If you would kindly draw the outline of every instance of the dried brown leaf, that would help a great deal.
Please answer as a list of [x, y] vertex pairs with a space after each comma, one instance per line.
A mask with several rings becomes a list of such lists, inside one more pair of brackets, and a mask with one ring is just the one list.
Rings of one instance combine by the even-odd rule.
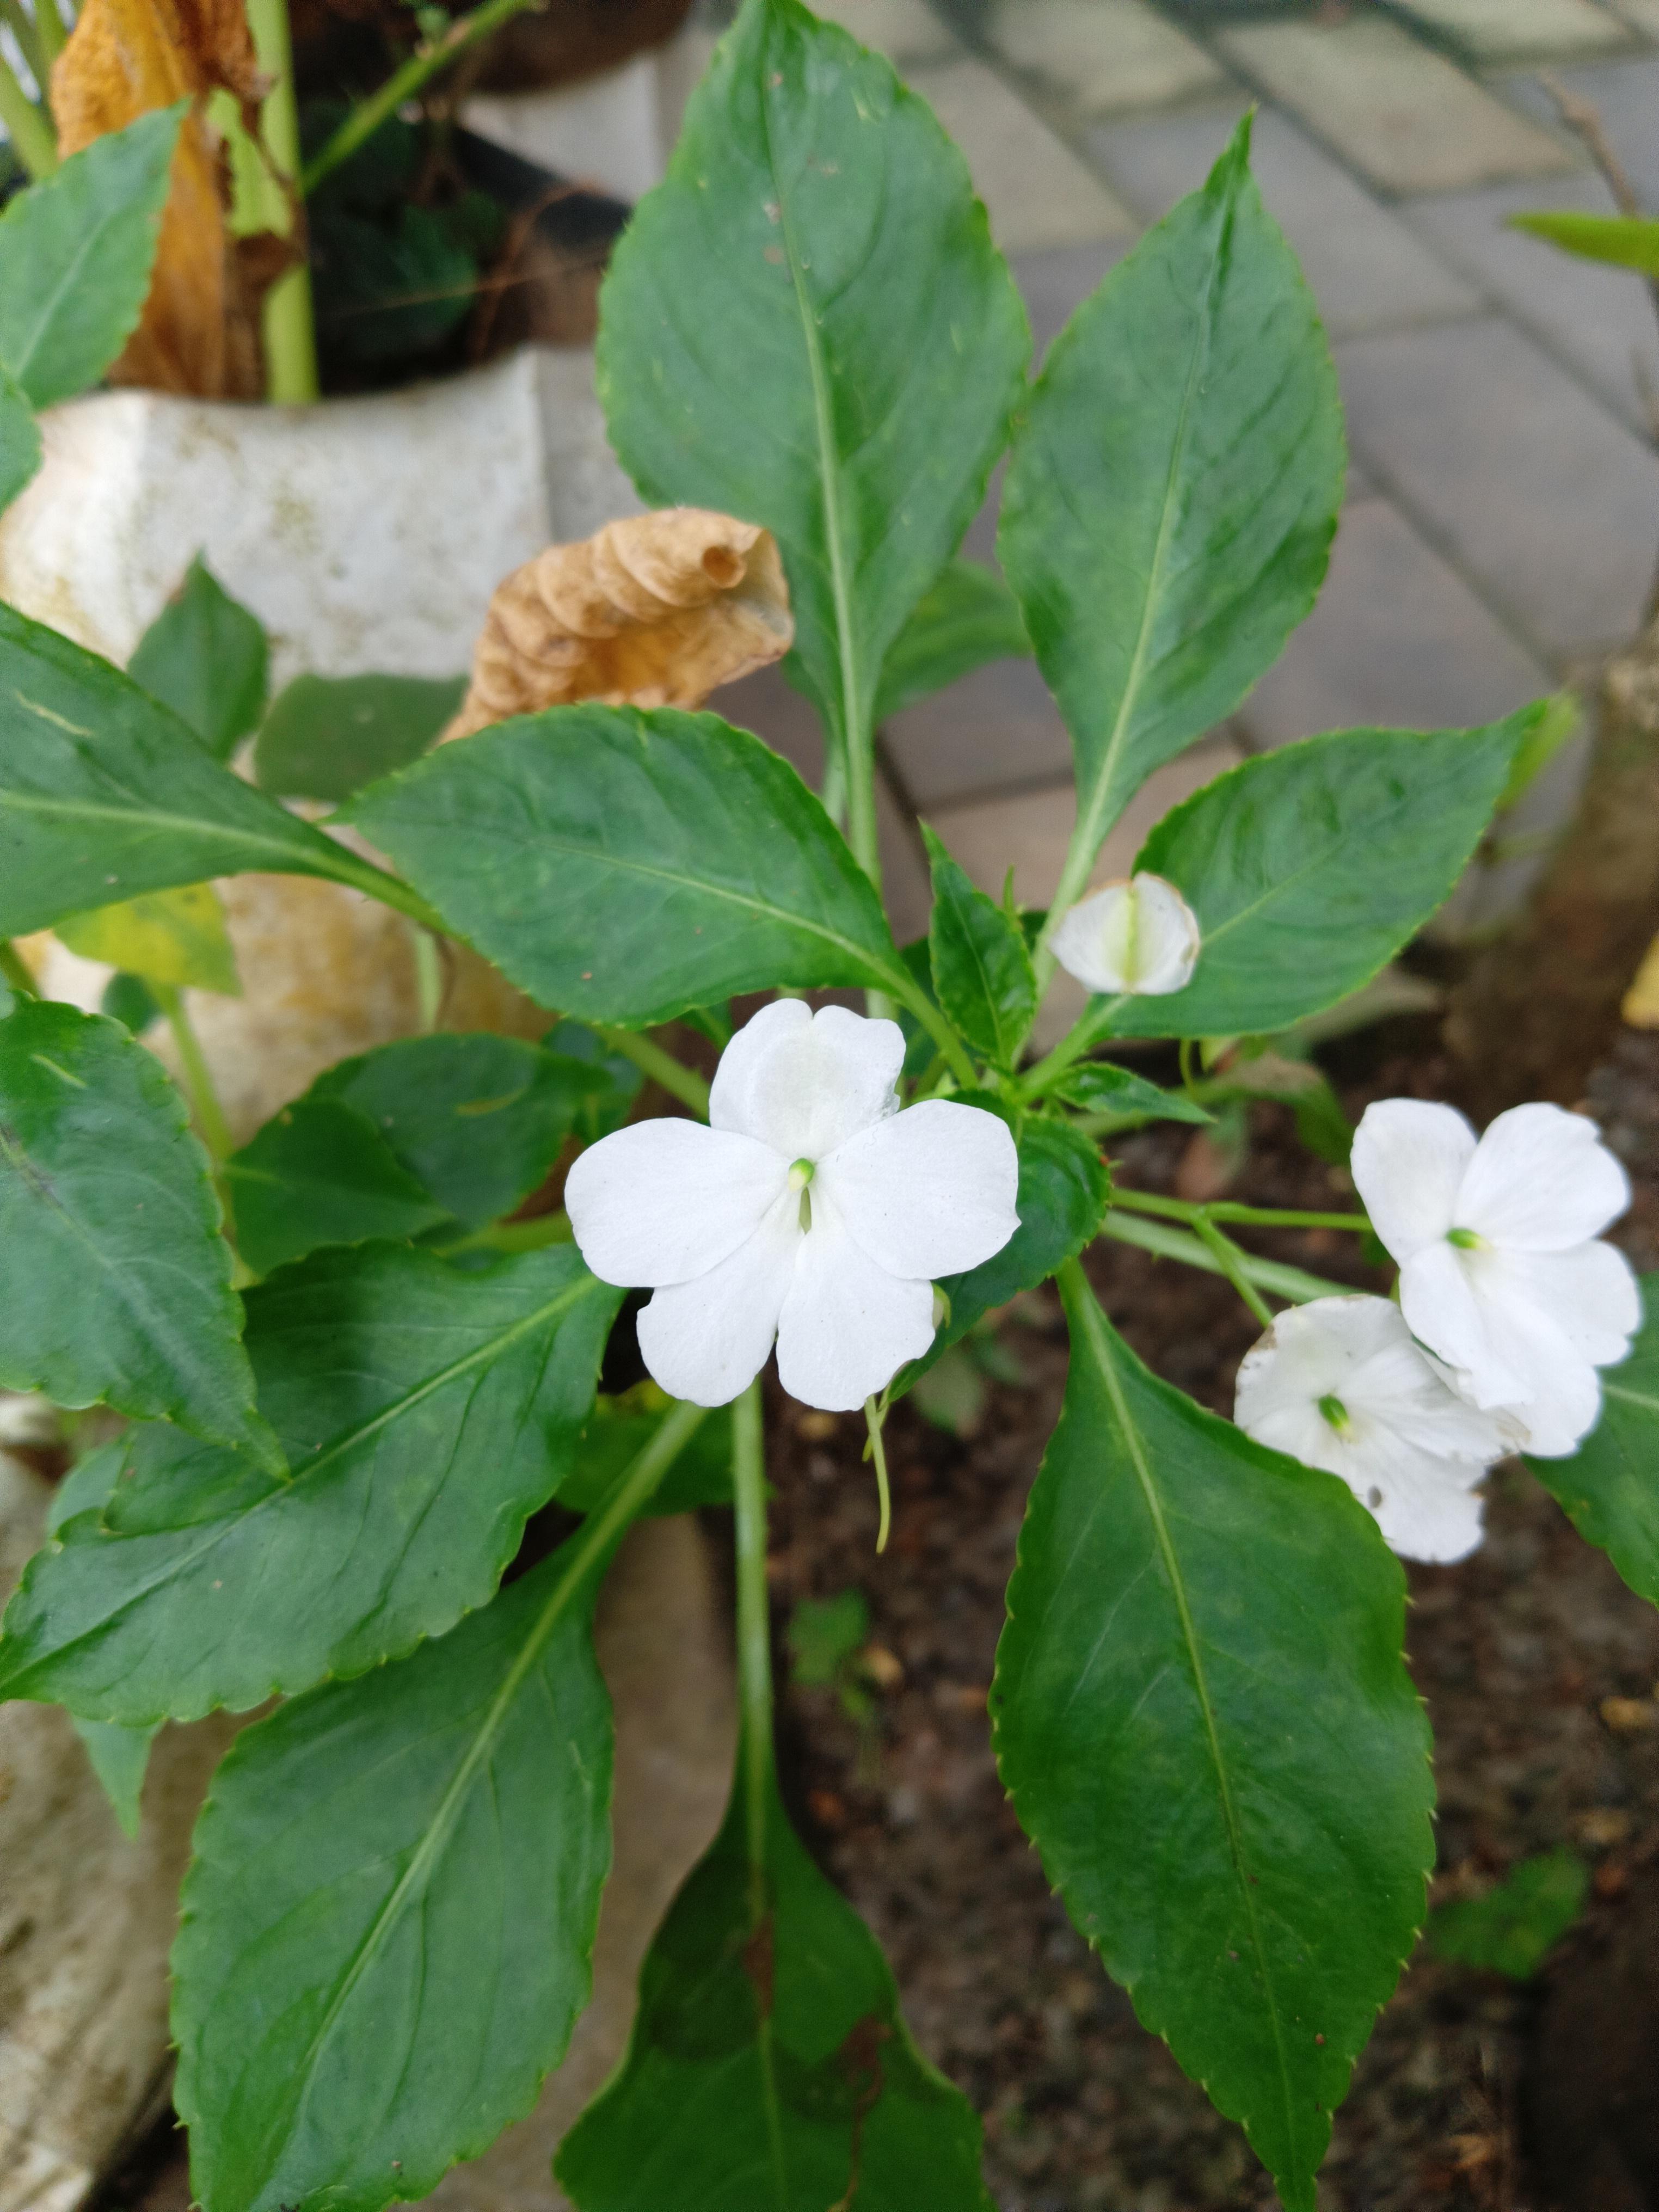
[[445, 740], [466, 736], [510, 716], [583, 700], [642, 706], [698, 707], [714, 689], [781, 658], [794, 631], [781, 559], [772, 535], [756, 526], [697, 508], [676, 508], [612, 522], [586, 542], [551, 547], [509, 576], [496, 588], [475, 653], [472, 683]]
[[112, 382], [206, 397], [252, 398], [264, 390], [258, 318], [265, 287], [291, 262], [294, 250], [285, 240], [230, 238], [226, 222], [229, 188], [226, 149], [204, 118], [206, 95], [222, 88], [238, 100], [250, 125], [264, 91], [242, 0], [87, 0], [52, 74], [52, 102], [63, 153], [70, 154], [152, 110], [188, 97], [195, 103], [180, 132], [149, 294], [137, 328], [110, 375]]

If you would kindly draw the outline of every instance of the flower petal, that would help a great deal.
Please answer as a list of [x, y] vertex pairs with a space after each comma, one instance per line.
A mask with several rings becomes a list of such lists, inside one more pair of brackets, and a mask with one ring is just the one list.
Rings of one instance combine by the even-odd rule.
[[671, 1395], [704, 1406], [722, 1406], [738, 1396], [763, 1366], [770, 1352], [781, 1313], [805, 1242], [799, 1231], [798, 1196], [786, 1190], [747, 1241], [714, 1267], [697, 1279], [659, 1289], [638, 1316], [641, 1353], [653, 1378]]
[[894, 1022], [866, 1018], [835, 1006], [811, 1013], [800, 1000], [782, 1000], [762, 1009], [725, 1049], [711, 1091], [710, 1119], [715, 1128], [740, 1132], [770, 1146], [789, 1163], [803, 1158], [816, 1163], [860, 1129], [896, 1110], [896, 1086], [906, 1049], [902, 1033]]
[[1093, 993], [1164, 995], [1182, 989], [1190, 980], [1202, 945], [1198, 920], [1176, 886], [1158, 876], [1144, 872], [1104, 886], [1069, 908], [1054, 932], [1049, 943], [1058, 962]]
[[778, 1370], [784, 1389], [802, 1404], [830, 1411], [854, 1410], [884, 1385], [902, 1364], [927, 1352], [934, 1335], [932, 1281], [902, 1279], [879, 1266], [862, 1249], [814, 1182], [811, 1230], [805, 1239], [778, 1323]]
[[1464, 1176], [1456, 1204], [1456, 1224], [1476, 1231], [1494, 1244], [1534, 1252], [1559, 1252], [1587, 1243], [1628, 1208], [1632, 1190], [1624, 1168], [1601, 1142], [1595, 1123], [1553, 1104], [1534, 1102], [1498, 1115], [1484, 1133]]
[[1516, 1296], [1522, 1296], [1553, 1322], [1577, 1354], [1596, 1366], [1614, 1364], [1627, 1356], [1630, 1339], [1642, 1325], [1642, 1301], [1634, 1273], [1624, 1254], [1606, 1243], [1594, 1240], [1566, 1251], [1505, 1253], [1503, 1275]]
[[978, 1264], [1002, 1249], [1018, 1228], [1018, 1158], [1011, 1133], [999, 1116], [977, 1108], [936, 1100], [925, 1102], [860, 1131], [821, 1162], [812, 1187], [815, 1207], [825, 1197], [867, 1255], [891, 1274], [914, 1279], [952, 1274]]
[[579, 1155], [566, 1181], [565, 1199], [577, 1245], [593, 1274], [611, 1284], [655, 1287], [702, 1277], [750, 1238], [787, 1182], [788, 1161], [748, 1137], [710, 1129], [682, 1118], [660, 1118], [633, 1124], [606, 1137]]
[[1469, 1555], [1481, 1541], [1483, 1498], [1467, 1480], [1467, 1468], [1419, 1452], [1401, 1459], [1389, 1473], [1355, 1492], [1375, 1516], [1385, 1541], [1400, 1556], [1425, 1562], [1450, 1564]]
[[1405, 1099], [1375, 1102], [1365, 1111], [1354, 1139], [1350, 1164], [1352, 1176], [1381, 1242], [1402, 1267], [1423, 1249], [1444, 1238], [1455, 1224], [1455, 1207], [1463, 1176], [1477, 1146], [1474, 1130], [1462, 1115], [1446, 1105]]
[[1460, 1386], [1476, 1406], [1488, 1409], [1523, 1403], [1534, 1385], [1525, 1364], [1525, 1351], [1501, 1304], [1496, 1309], [1481, 1292], [1479, 1281], [1496, 1254], [1462, 1252], [1442, 1238], [1415, 1253], [1401, 1267], [1399, 1287], [1404, 1319], [1416, 1337], [1459, 1376]]

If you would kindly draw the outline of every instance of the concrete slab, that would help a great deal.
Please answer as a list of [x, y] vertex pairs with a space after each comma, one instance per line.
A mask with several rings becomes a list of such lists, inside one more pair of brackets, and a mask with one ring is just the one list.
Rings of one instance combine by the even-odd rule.
[[1401, 194], [1463, 188], [1516, 176], [1554, 174], [1582, 165], [1553, 136], [1511, 108], [1398, 25], [1374, 16], [1243, 25], [1219, 33], [1219, 44], [1242, 71], [1293, 111], [1305, 125], [1381, 188]]
[[1659, 330], [1648, 289], [1635, 273], [1584, 261], [1506, 226], [1509, 216], [1528, 210], [1564, 209], [1611, 212], [1612, 198], [1598, 177], [1585, 175], [1531, 184], [1514, 184], [1411, 203], [1408, 220], [1449, 264], [1460, 269], [1548, 349], [1568, 361], [1639, 434], [1648, 434], [1650, 415], [1643, 388], [1659, 392]]
[[926, 5], [926, 0], [819, 0], [813, 12], [847, 28], [864, 45], [900, 64], [941, 60], [960, 52], [959, 43], [947, 25]]
[[1629, 27], [1589, 0], [1401, 0], [1401, 6], [1412, 17], [1456, 40], [1481, 61], [1499, 61], [1522, 58], [1565, 58], [1600, 52], [1630, 43]]
[[933, 105], [943, 125], [961, 147], [988, 211], [993, 234], [1006, 253], [1036, 251], [1133, 236], [1138, 227], [1133, 217], [1065, 144], [982, 62], [965, 59], [912, 70], [908, 80]]
[[1471, 726], [1493, 720], [1555, 687], [1549, 673], [1500, 623], [1459, 575], [1412, 528], [1386, 500], [1373, 497], [1347, 507], [1339, 530], [1329, 574], [1316, 611], [1293, 635], [1283, 656], [1239, 710], [1237, 719], [1251, 744], [1262, 749], [1327, 730], [1364, 726], [1426, 728]]
[[1637, 625], [1653, 568], [1659, 517], [1659, 457], [1513, 325], [1492, 316], [1409, 333], [1352, 339], [1337, 349], [1352, 442], [1369, 475], [1472, 577], [1541, 655], [1594, 650], [1626, 638]]
[[[1267, 204], [1285, 229], [1317, 297], [1328, 329], [1334, 337], [1477, 311], [1480, 299], [1395, 213], [1382, 205], [1288, 118], [1270, 110], [1258, 115], [1253, 136], [1252, 166]], [[1097, 127], [1085, 135], [1085, 149], [1135, 210], [1150, 221], [1160, 218], [1179, 198], [1201, 185], [1245, 104], [1242, 99], [1177, 116]]]
[[[1650, 209], [1659, 210], [1659, 56], [1648, 56], [1620, 63], [1587, 66], [1559, 71], [1561, 82], [1571, 91], [1595, 106], [1641, 201]], [[1546, 119], [1555, 117], [1554, 100], [1535, 74], [1519, 74], [1501, 80], [1502, 88], [1516, 105]], [[1654, 29], [1659, 36], [1659, 11], [1656, 8]]]
[[1032, 78], [1046, 95], [1079, 120], [1144, 107], [1170, 105], [1227, 83], [1225, 72], [1210, 54], [1140, 0], [997, 0], [986, 21], [987, 35], [1001, 58]]
[[1055, 249], [1048, 252], [1019, 254], [1012, 258], [1013, 271], [1030, 317], [1034, 343], [1034, 363], [1039, 366], [1046, 350], [1080, 301], [1096, 289], [1107, 273], [1129, 250], [1131, 240], [1120, 240]]
[[992, 793], [1024, 789], [1071, 775], [1073, 757], [1069, 738], [1033, 661], [1010, 660], [994, 663], [894, 718], [885, 731], [891, 757], [917, 809], [930, 820], [935, 809]]

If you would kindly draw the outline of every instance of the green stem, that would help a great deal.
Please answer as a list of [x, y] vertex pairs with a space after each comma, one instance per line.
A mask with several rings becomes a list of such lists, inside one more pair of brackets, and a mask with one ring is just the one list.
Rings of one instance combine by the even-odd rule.
[[428, 931], [413, 927], [410, 932], [416, 975], [418, 1020], [422, 1035], [436, 1031], [442, 1005], [445, 982], [441, 957], [437, 941]]
[[465, 50], [528, 7], [546, 3], [544, 0], [488, 0], [488, 3], [451, 26], [441, 40], [413, 53], [378, 90], [359, 104], [301, 172], [301, 188], [307, 197], [380, 128], [401, 105], [421, 91], [432, 77], [456, 60]]
[[[766, 1573], [767, 1535], [761, 1386], [757, 1377], [734, 1403], [732, 1412], [738, 1620], [738, 1682], [746, 1827], [751, 1881], [763, 1881], [766, 1850], [767, 1799], [773, 1756], [773, 1692], [771, 1670], [769, 1601]], [[753, 1917], [757, 1922], [764, 1905], [763, 1890]]]
[[1214, 1201], [1201, 1205], [1158, 1194], [1115, 1188], [1114, 1203], [1133, 1210], [1194, 1223], [1202, 1215], [1213, 1221], [1263, 1227], [1334, 1228], [1362, 1234], [1372, 1227], [1366, 1215], [1357, 1213], [1330, 1213], [1259, 1208], [1232, 1201]]
[[216, 1170], [234, 1148], [204, 1054], [188, 1015], [180, 990], [173, 985], [146, 978], [149, 988], [167, 1022], [178, 1050], [183, 1078], [200, 1133]]
[[878, 1555], [885, 1552], [890, 1529], [890, 1497], [883, 1434], [886, 1407], [879, 1406], [872, 1395], [866, 1400], [865, 1409], [869, 1435], [868, 1455], [872, 1458], [877, 1478], [879, 1507], [879, 1517], [876, 1551]]
[[645, 1074], [706, 1120], [708, 1113], [710, 1090], [708, 1083], [649, 1037], [635, 1031], [593, 1024], [585, 1024], [614, 1052], [631, 1060]]
[[399, 878], [360, 859], [344, 848], [337, 846], [328, 872], [329, 878], [351, 886], [399, 913], [436, 936], [447, 935], [448, 928], [441, 915]]
[[[1121, 1213], [1115, 1204], [1103, 1224], [1102, 1234], [1158, 1256], [1173, 1259], [1200, 1271], [1220, 1275], [1228, 1273], [1217, 1257], [1197, 1236], [1164, 1223]], [[1296, 1267], [1238, 1252], [1237, 1272], [1245, 1281], [1293, 1303], [1306, 1303], [1322, 1297], [1355, 1296], [1352, 1286], [1322, 1279]]]
[[59, 164], [54, 129], [44, 112], [31, 100], [9, 63], [0, 54], [0, 118], [14, 149], [33, 180], [40, 181], [52, 175]]
[[9, 939], [0, 939], [0, 978], [19, 994], [30, 999], [39, 997], [39, 987], [34, 977]]
[[[55, 0], [35, 0], [34, 9], [35, 29], [48, 70], [67, 42], [68, 31]], [[42, 85], [43, 93], [48, 92], [48, 88], [43, 79]]]
[[25, 63], [45, 99], [49, 82], [49, 65], [36, 26], [21, 5], [21, 0], [0, 0], [0, 19], [11, 32]]
[[678, 1401], [663, 1419], [653, 1436], [624, 1471], [602, 1506], [586, 1518], [572, 1561], [571, 1575], [578, 1579], [615, 1544], [649, 1501], [672, 1464], [706, 1417], [708, 1408]]
[[[933, 1040], [945, 1057], [960, 1085], [969, 1090], [980, 1087], [975, 1066], [963, 1042], [940, 1009], [908, 973], [899, 968], [892, 975], [892, 995], [909, 1009]], [[872, 1003], [876, 994], [870, 994]]]
[[1075, 1026], [1044, 1058], [1028, 1071], [1020, 1084], [1021, 1093], [1027, 1100], [1040, 1097], [1054, 1086], [1079, 1059], [1109, 1034], [1111, 1021], [1126, 1000], [1121, 996], [1110, 1000], [1091, 999]]
[[[309, 266], [302, 252], [301, 259], [270, 288], [263, 307], [263, 332], [266, 366], [266, 398], [272, 404], [304, 404], [316, 401], [319, 391]], [[301, 143], [290, 34], [285, 0], [248, 0], [247, 16], [260, 68], [275, 82], [261, 109], [261, 131], [273, 163], [286, 178], [297, 179], [301, 172]], [[303, 213], [292, 208], [270, 180], [271, 227], [286, 235], [297, 225], [301, 249], [305, 245]]]
[[1200, 1213], [1193, 1222], [1196, 1234], [1216, 1259], [1221, 1272], [1264, 1328], [1272, 1325], [1273, 1312], [1243, 1270], [1246, 1255], [1207, 1216]]

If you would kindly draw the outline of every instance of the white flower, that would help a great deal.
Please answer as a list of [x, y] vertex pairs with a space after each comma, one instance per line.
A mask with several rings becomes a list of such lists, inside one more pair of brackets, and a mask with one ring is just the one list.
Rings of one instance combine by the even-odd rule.
[[1449, 1106], [1392, 1099], [1369, 1107], [1353, 1143], [1351, 1171], [1380, 1239], [1400, 1266], [1401, 1307], [1413, 1334], [1456, 1373], [1458, 1386], [1477, 1407], [1513, 1409], [1528, 1429], [1527, 1449], [1543, 1457], [1568, 1455], [1595, 1424], [1601, 1407], [1597, 1367], [1623, 1359], [1642, 1314], [1635, 1279], [1623, 1255], [1595, 1237], [1630, 1204], [1629, 1181], [1589, 1121], [1547, 1103], [1526, 1104], [1498, 1116], [1478, 1142], [1469, 1123]]
[[1051, 946], [1057, 961], [1093, 994], [1164, 995], [1182, 989], [1191, 979], [1201, 947], [1198, 921], [1176, 886], [1158, 876], [1143, 872], [1091, 893], [1067, 911], [1052, 934]]
[[1481, 1540], [1481, 1501], [1473, 1490], [1487, 1468], [1515, 1446], [1499, 1418], [1469, 1406], [1413, 1338], [1399, 1310], [1386, 1298], [1357, 1296], [1322, 1299], [1282, 1313], [1241, 1364], [1237, 1387], [1236, 1420], [1253, 1439], [1338, 1475], [1372, 1513], [1390, 1547], [1404, 1557], [1445, 1563], [1466, 1557]]
[[568, 1177], [566, 1203], [583, 1259], [601, 1280], [656, 1291], [639, 1317], [640, 1348], [652, 1376], [672, 1395], [713, 1407], [736, 1398], [763, 1365], [776, 1336], [781, 1380], [797, 1401], [826, 1410], [854, 1410], [933, 1340], [933, 1278], [972, 1267], [1000, 1250], [1017, 1228], [1018, 1155], [1007, 1127], [992, 1113], [936, 1099], [899, 1111], [896, 1086], [906, 1046], [896, 1024], [786, 999], [763, 1008], [726, 1048], [711, 1089], [710, 1126], [665, 1118], [626, 1127], [581, 1153]]

